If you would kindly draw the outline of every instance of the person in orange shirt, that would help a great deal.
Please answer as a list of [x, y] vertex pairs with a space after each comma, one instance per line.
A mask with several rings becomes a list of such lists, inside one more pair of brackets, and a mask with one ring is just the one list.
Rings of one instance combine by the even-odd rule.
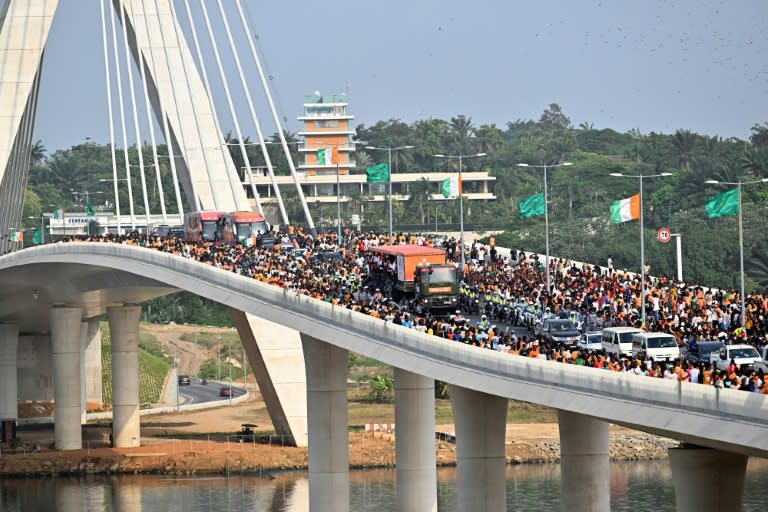
[[711, 385], [712, 383], [712, 371], [711, 367], [705, 367], [702, 372], [702, 383], [706, 385]]

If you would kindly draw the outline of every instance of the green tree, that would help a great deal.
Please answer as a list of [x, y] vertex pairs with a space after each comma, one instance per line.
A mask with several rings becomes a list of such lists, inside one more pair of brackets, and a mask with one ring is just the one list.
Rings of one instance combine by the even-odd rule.
[[408, 203], [410, 208], [415, 207], [418, 211], [421, 225], [425, 223], [425, 213], [424, 206], [430, 198], [434, 188], [434, 186], [427, 178], [422, 178], [419, 180], [409, 183], [408, 188], [409, 196]]
[[392, 376], [378, 374], [380, 375], [374, 375], [369, 381], [370, 390], [369, 392], [369, 396], [372, 401], [379, 403], [391, 403], [394, 399], [394, 380]]
[[45, 162], [46, 156], [46, 149], [41, 140], [37, 140], [30, 148], [30, 165], [33, 167], [37, 166], [41, 166]]
[[689, 130], [678, 129], [672, 138], [671, 143], [674, 150], [674, 155], [679, 169], [686, 171], [690, 169], [695, 159], [697, 146], [697, 135]]
[[563, 112], [560, 106], [556, 103], [551, 103], [548, 108], [544, 110], [538, 122], [546, 128], [569, 128], [571, 125], [571, 121]]

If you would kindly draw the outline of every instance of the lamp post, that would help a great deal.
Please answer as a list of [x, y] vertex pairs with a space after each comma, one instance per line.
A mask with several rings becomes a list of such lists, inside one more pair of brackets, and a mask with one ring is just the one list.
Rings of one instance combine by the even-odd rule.
[[220, 358], [221, 340], [221, 336], [217, 336], [217, 381], [220, 381], [221, 374], [220, 373], [220, 362], [221, 364]]
[[392, 199], [392, 151], [397, 151], [411, 149], [416, 146], [410, 145], [404, 145], [406, 146], [394, 147], [387, 147], [387, 148], [371, 146], [365, 146], [366, 149], [373, 150], [387, 151], [388, 155], [388, 173], [389, 177], [388, 182], [388, 200], [389, 222], [389, 236], [391, 240], [393, 229], [393, 222]]
[[461, 264], [461, 271], [463, 275], [465, 264], [464, 230], [463, 217], [463, 194], [461, 189], [462, 173], [462, 162], [464, 158], [482, 157], [487, 155], [485, 153], [478, 153], [470, 155], [450, 155], [436, 154], [433, 156], [437, 158], [454, 159], [458, 159], [459, 166], [458, 167], [459, 192], [460, 214], [460, 242]]
[[746, 318], [746, 306], [744, 264], [743, 235], [742, 195], [742, 186], [751, 184], [768, 182], [768, 178], [745, 182], [741, 181], [735, 182], [726, 182], [715, 180], [708, 180], [704, 183], [711, 184], [716, 184], [736, 186], [738, 198], [738, 233], [740, 257], [740, 289], [741, 303], [740, 324], [742, 328], [745, 326]]
[[611, 176], [618, 177], [624, 177], [634, 179], [639, 179], [639, 204], [640, 216], [639, 220], [640, 230], [640, 253], [641, 261], [640, 265], [641, 269], [641, 320], [644, 325], [646, 321], [646, 307], [645, 300], [646, 294], [645, 271], [644, 244], [644, 224], [643, 201], [643, 180], [649, 178], [672, 176], [672, 173], [662, 173], [650, 175], [627, 175], [620, 173], [610, 173]]
[[550, 165], [530, 165], [526, 163], [517, 163], [518, 168], [519, 167], [543, 169], [544, 197], [544, 202], [545, 210], [544, 214], [545, 220], [545, 273], [546, 279], [547, 295], [551, 294], [550, 277], [550, 260], [549, 237], [548, 210], [548, 192], [547, 169], [550, 168], [568, 166], [573, 164], [570, 162], [562, 162], [562, 163]]

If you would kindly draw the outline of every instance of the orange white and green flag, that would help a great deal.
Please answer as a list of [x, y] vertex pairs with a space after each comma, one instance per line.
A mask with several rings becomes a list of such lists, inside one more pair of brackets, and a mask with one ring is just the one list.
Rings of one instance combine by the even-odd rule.
[[628, 221], [640, 219], [640, 195], [637, 194], [628, 198], [617, 201], [611, 204], [610, 210], [612, 223], [622, 223]]

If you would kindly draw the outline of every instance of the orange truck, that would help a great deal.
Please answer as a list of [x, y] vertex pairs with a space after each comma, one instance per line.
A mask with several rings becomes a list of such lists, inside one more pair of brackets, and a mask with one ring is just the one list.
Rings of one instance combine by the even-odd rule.
[[447, 263], [445, 250], [411, 244], [383, 245], [368, 248], [369, 253], [381, 255], [385, 262], [394, 261], [394, 273], [388, 273], [388, 264], [383, 265], [375, 278], [388, 280], [393, 299], [398, 300], [403, 297], [416, 301], [429, 311], [437, 312], [441, 310], [455, 310], [459, 308], [460, 300], [457, 267], [453, 264]]

